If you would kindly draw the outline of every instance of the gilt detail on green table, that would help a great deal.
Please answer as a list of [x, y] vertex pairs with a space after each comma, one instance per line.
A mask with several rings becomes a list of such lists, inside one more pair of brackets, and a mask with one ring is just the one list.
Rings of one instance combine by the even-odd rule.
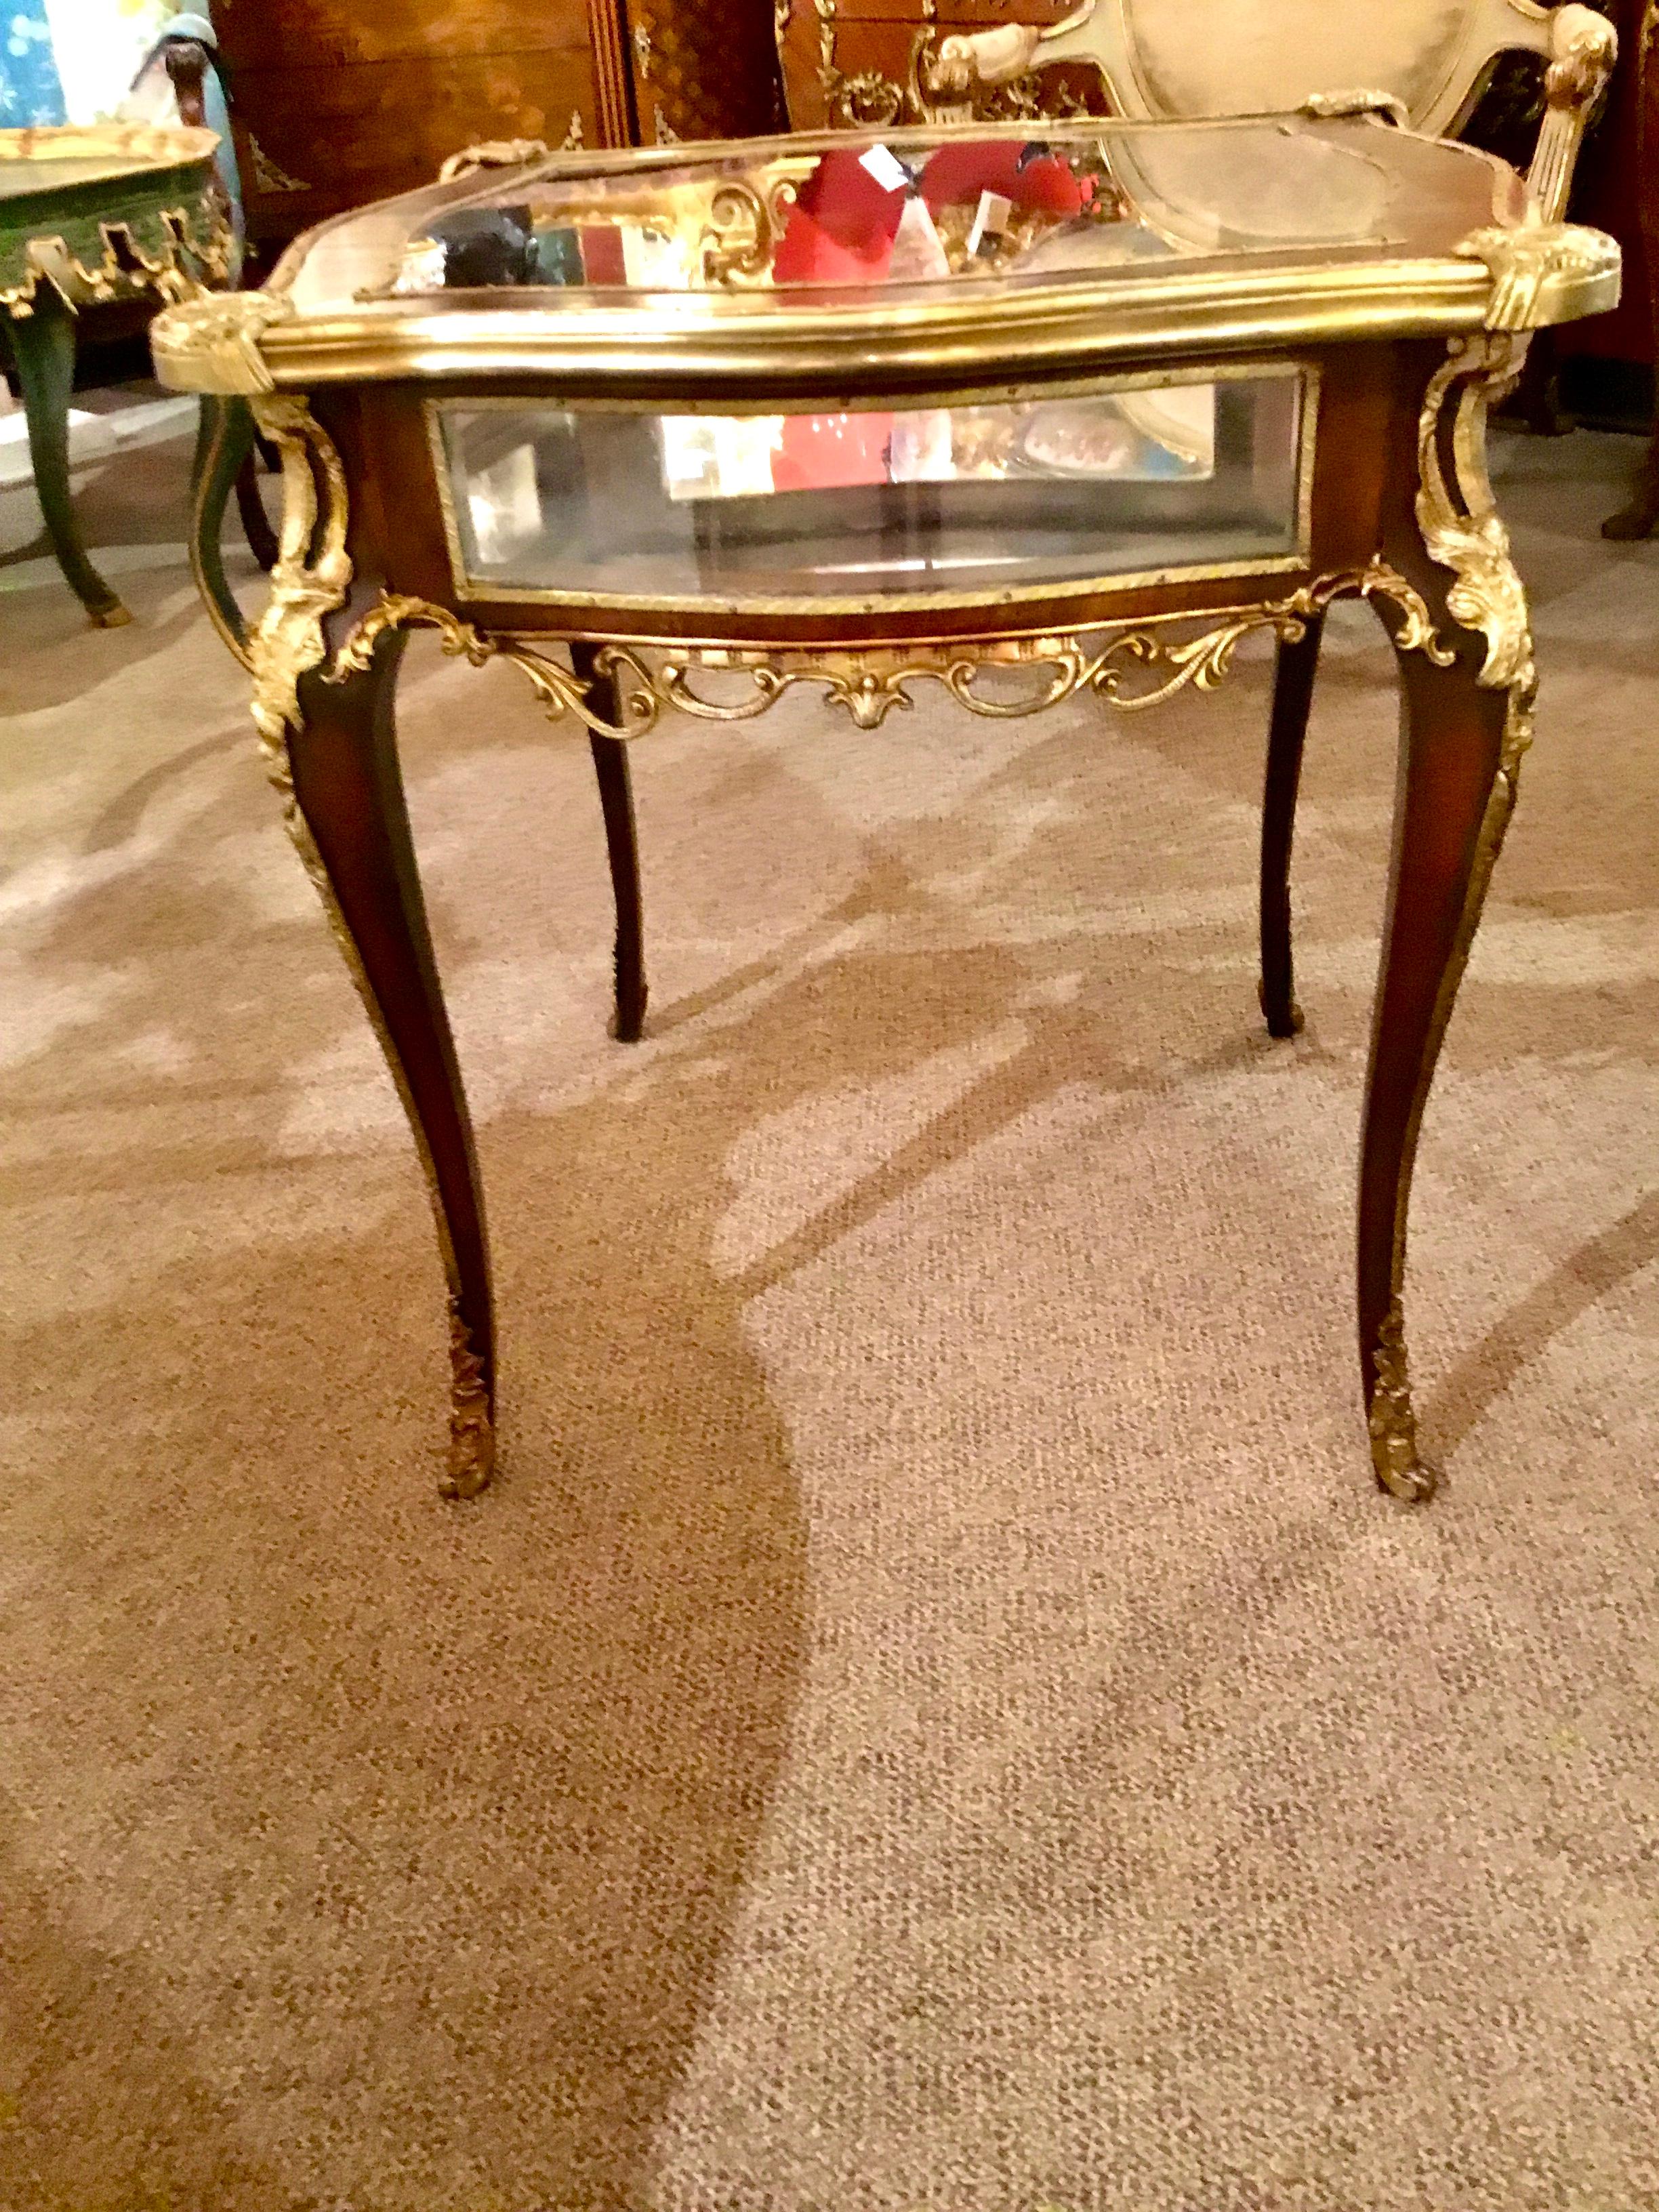
[[164, 300], [185, 296], [199, 284], [223, 283], [228, 272], [228, 235], [210, 189], [216, 137], [210, 132], [135, 125], [0, 131], [0, 307], [13, 315], [30, 313], [41, 280], [48, 280], [70, 307], [152, 291]]
[[96, 626], [112, 626], [129, 620], [128, 612], [89, 560], [75, 524], [69, 466], [68, 422], [80, 312], [110, 302], [150, 295], [159, 308], [228, 280], [233, 242], [213, 168], [217, 137], [205, 130], [112, 125], [0, 130], [0, 301], [27, 416], [31, 459], [46, 530], [60, 567]]

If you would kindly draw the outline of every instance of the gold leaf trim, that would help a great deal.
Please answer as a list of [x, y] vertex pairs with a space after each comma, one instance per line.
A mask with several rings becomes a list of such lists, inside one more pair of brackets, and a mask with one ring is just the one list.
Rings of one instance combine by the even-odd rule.
[[1599, 230], [1567, 223], [1534, 222], [1516, 226], [1492, 226], [1468, 234], [1454, 249], [1457, 258], [1483, 261], [1493, 278], [1492, 291], [1483, 319], [1488, 331], [1516, 333], [1534, 330], [1570, 316], [1591, 312], [1574, 294], [1587, 280], [1605, 279], [1614, 289], [1605, 305], [1613, 306], [1620, 266], [1620, 251], [1614, 241]]
[[[1402, 611], [1395, 642], [1401, 653], [1420, 650], [1443, 666], [1455, 657], [1436, 637], [1426, 604], [1407, 580], [1378, 560], [1366, 567], [1321, 578], [1283, 601], [1244, 609], [1196, 635], [1170, 639], [1152, 624], [1121, 630], [1091, 654], [1074, 640], [1051, 638], [951, 648], [835, 653], [817, 656], [714, 652], [667, 659], [651, 680], [660, 702], [704, 720], [729, 722], [753, 719], [799, 684], [819, 684], [828, 703], [844, 708], [861, 729], [880, 728], [892, 711], [915, 706], [910, 684], [923, 679], [939, 684], [966, 710], [988, 720], [1020, 720], [1057, 706], [1080, 691], [1090, 690], [1120, 712], [1146, 711], [1188, 688], [1212, 690], [1230, 672], [1238, 645], [1255, 631], [1269, 630], [1290, 643], [1304, 635], [1307, 620], [1344, 595], [1388, 599]], [[693, 688], [697, 668], [728, 669], [749, 676], [755, 696], [736, 702], [710, 700]], [[1000, 696], [978, 688], [981, 672], [992, 667], [1047, 670], [1047, 679], [1020, 696]]]
[[[1524, 346], [1510, 334], [1452, 342], [1447, 359], [1429, 383], [1419, 416], [1417, 520], [1429, 556], [1457, 577], [1448, 596], [1448, 610], [1459, 623], [1484, 635], [1487, 650], [1479, 681], [1487, 688], [1511, 688], [1530, 680], [1533, 654], [1525, 592], [1513, 562], [1508, 533], [1496, 509], [1484, 453], [1489, 406], [1514, 386], [1525, 360]], [[1447, 439], [1445, 410], [1449, 396], [1459, 386]]]
[[[597, 672], [617, 684], [622, 720], [615, 723], [589, 705], [587, 687], [572, 672], [520, 640], [483, 634], [443, 607], [406, 595], [387, 594], [365, 616], [334, 658], [329, 681], [368, 666], [380, 638], [399, 627], [435, 629], [446, 653], [480, 666], [494, 658], [507, 660], [526, 674], [550, 720], [572, 714], [599, 734], [628, 739], [650, 732], [668, 708], [711, 723], [739, 723], [757, 719], [799, 684], [817, 684], [829, 704], [843, 708], [861, 729], [877, 730], [894, 710], [914, 708], [913, 682], [936, 682], [971, 714], [992, 720], [1023, 719], [1059, 705], [1079, 691], [1091, 690], [1120, 712], [1143, 712], [1189, 687], [1207, 692], [1228, 675], [1241, 641], [1265, 629], [1291, 643], [1304, 635], [1307, 621], [1343, 595], [1388, 599], [1401, 611], [1394, 640], [1398, 652], [1422, 651], [1443, 666], [1455, 657], [1437, 639], [1422, 595], [1387, 564], [1375, 560], [1365, 567], [1323, 576], [1282, 601], [1233, 611], [1225, 622], [1191, 636], [1170, 637], [1154, 623], [1121, 629], [1093, 653], [1066, 637], [979, 643], [946, 648], [896, 647], [820, 653], [711, 648], [665, 656], [655, 667], [635, 647], [609, 644], [597, 654]], [[988, 668], [1033, 670], [1036, 688], [1011, 698], [977, 688]], [[750, 690], [736, 699], [713, 698], [696, 686], [702, 670], [745, 678]]]
[[257, 193], [276, 196], [308, 192], [316, 189], [312, 184], [292, 176], [268, 155], [252, 131], [246, 131], [253, 189]]
[[458, 1297], [452, 1293], [450, 1305], [452, 1381], [449, 1449], [446, 1473], [440, 1486], [442, 1495], [460, 1500], [477, 1497], [489, 1484], [495, 1468], [495, 1440], [491, 1393], [484, 1377], [483, 1361], [474, 1350], [471, 1335], [461, 1315]]
[[[31, 239], [24, 250], [27, 273], [17, 285], [0, 289], [0, 311], [22, 318], [31, 314], [41, 283], [49, 284], [70, 309], [153, 291], [169, 307], [198, 300], [212, 286], [227, 283], [234, 245], [228, 222], [210, 195], [193, 210], [184, 207], [160, 210], [156, 217], [163, 242], [160, 252], [151, 253], [139, 241], [128, 222], [101, 223], [99, 227], [103, 252], [100, 261], [90, 265], [80, 259], [60, 234]], [[204, 212], [208, 220], [199, 227], [196, 217]]]
[[1370, 1410], [1369, 1430], [1373, 1462], [1379, 1481], [1392, 1495], [1411, 1503], [1421, 1503], [1432, 1495], [1438, 1483], [1434, 1470], [1420, 1461], [1407, 1368], [1402, 1305], [1396, 1295], [1378, 1333], [1375, 1358], [1376, 1381]]
[[1536, 671], [1526, 597], [1494, 500], [1486, 459], [1486, 428], [1490, 405], [1513, 385], [1525, 356], [1524, 341], [1507, 332], [1451, 343], [1448, 359], [1428, 384], [1419, 419], [1418, 523], [1428, 554], [1456, 577], [1447, 595], [1447, 611], [1458, 623], [1486, 641], [1479, 685], [1508, 692], [1500, 754], [1477, 836], [1462, 915], [1432, 1013], [1407, 1120], [1395, 1200], [1391, 1304], [1373, 1347], [1374, 1381], [1370, 1415], [1372, 1452], [1378, 1479], [1392, 1493], [1412, 1500], [1428, 1497], [1435, 1487], [1434, 1472], [1419, 1461], [1406, 1356], [1402, 1303], [1411, 1190], [1418, 1143], [1432, 1079], [1493, 874], [1518, 799], [1521, 763], [1532, 741]]
[[150, 326], [151, 350], [161, 381], [173, 388], [228, 396], [252, 397], [272, 394], [275, 383], [260, 352], [260, 339], [273, 324], [292, 318], [295, 311], [291, 296], [258, 290], [215, 295], [191, 300], [162, 312]]
[[439, 605], [410, 596], [388, 593], [363, 617], [336, 656], [325, 679], [335, 683], [370, 665], [380, 639], [404, 628], [428, 628], [437, 631], [443, 653], [479, 667], [497, 658], [515, 665], [528, 678], [545, 715], [553, 721], [572, 714], [595, 733], [620, 739], [642, 734], [656, 724], [662, 703], [653, 690], [652, 674], [639, 657], [625, 647], [607, 647], [599, 656], [605, 673], [629, 680], [629, 689], [618, 692], [625, 716], [620, 725], [595, 712], [587, 703], [587, 686], [571, 671], [520, 641], [484, 635]]

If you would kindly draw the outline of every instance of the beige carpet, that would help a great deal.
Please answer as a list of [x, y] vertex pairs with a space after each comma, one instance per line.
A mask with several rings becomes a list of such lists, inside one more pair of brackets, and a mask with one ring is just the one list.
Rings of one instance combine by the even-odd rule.
[[[1355, 1398], [1349, 1305], [1352, 1168], [1395, 748], [1389, 658], [1363, 611], [1340, 622], [1317, 708], [1297, 872], [1306, 1038], [1275, 1048], [1255, 1020], [1251, 882], [1266, 686], [1259, 661], [1217, 696], [1126, 722], [1091, 707], [1000, 728], [933, 704], [869, 736], [800, 701], [744, 733], [673, 729], [637, 755], [655, 985], [650, 1039], [631, 1052], [608, 1042], [603, 850], [584, 748], [543, 727], [518, 679], [411, 653], [405, 727], [414, 807], [489, 1178], [504, 1339], [502, 1477], [476, 1508], [441, 1504], [441, 1299], [425, 1198], [390, 1085], [260, 775], [236, 671], [197, 613], [179, 554], [185, 447], [176, 440], [93, 466], [82, 502], [138, 619], [98, 635], [44, 571], [0, 564], [4, 862], [0, 1024], [7, 1479], [0, 1525], [0, 2207], [48, 2212], [1626, 2212], [1659, 2205], [1659, 557], [1598, 540], [1636, 447], [1587, 437], [1511, 448], [1504, 471], [1547, 672], [1538, 746], [1425, 1133], [1410, 1309], [1425, 1432], [1449, 1479], [1416, 1516], [1374, 1492]], [[0, 501], [9, 547], [33, 533], [23, 492]]]

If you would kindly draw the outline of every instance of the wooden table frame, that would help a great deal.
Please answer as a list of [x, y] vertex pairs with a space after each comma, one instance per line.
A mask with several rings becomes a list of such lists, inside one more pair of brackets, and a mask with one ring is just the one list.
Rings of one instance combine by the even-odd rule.
[[[1250, 340], [1203, 338], [1215, 305], [1201, 276], [1170, 275], [1170, 313], [1140, 336], [1111, 316], [1088, 339], [1123, 375], [1291, 368], [1316, 395], [1304, 556], [1244, 575], [1201, 570], [997, 608], [823, 613], [616, 609], [463, 592], [450, 552], [428, 410], [488, 395], [674, 409], [703, 386], [736, 398], [731, 377], [637, 358], [638, 347], [556, 379], [502, 362], [511, 317], [323, 331], [328, 373], [281, 349], [292, 304], [264, 294], [200, 303], [157, 325], [156, 360], [166, 381], [217, 393], [220, 409], [248, 407], [282, 453], [287, 507], [270, 605], [246, 642], [258, 728], [290, 833], [327, 908], [407, 1109], [432, 1192], [451, 1304], [453, 1382], [447, 1494], [475, 1495], [494, 1468], [497, 1350], [483, 1198], [468, 1109], [434, 959], [398, 764], [393, 693], [408, 632], [426, 626], [470, 662], [506, 658], [526, 673], [550, 717], [586, 728], [600, 763], [618, 904], [617, 952], [623, 1035], [644, 1012], [628, 750], [672, 707], [712, 720], [746, 720], [805, 682], [872, 727], [927, 681], [980, 714], [1035, 712], [1083, 691], [1121, 709], [1221, 682], [1243, 636], [1271, 631], [1279, 653], [1267, 760], [1261, 896], [1262, 1007], [1273, 1036], [1295, 1033], [1288, 884], [1296, 794], [1322, 625], [1334, 599], [1358, 595], [1374, 606], [1397, 649], [1401, 698], [1401, 775], [1361, 1143], [1356, 1305], [1362, 1403], [1377, 1480], [1401, 1499], [1426, 1498], [1437, 1478], [1419, 1454], [1407, 1371], [1403, 1302], [1413, 1162], [1437, 1061], [1531, 738], [1535, 673], [1527, 605], [1485, 469], [1486, 414], [1522, 371], [1528, 329], [1610, 304], [1617, 291], [1617, 249], [1599, 234], [1538, 222], [1480, 234], [1434, 270], [1443, 307], [1418, 288], [1367, 317], [1262, 283]], [[811, 405], [817, 370], [799, 330], [744, 372], [746, 402]], [[942, 403], [975, 386], [960, 361], [947, 380], [903, 386], [906, 406]], [[748, 672], [751, 696], [712, 698], [698, 679], [707, 663]], [[1023, 670], [1033, 688], [1021, 701], [978, 686], [988, 663]], [[1028, 391], [1044, 384], [1024, 330], [1003, 334]], [[942, 296], [930, 344], [951, 359], [943, 329], [958, 310]], [[478, 370], [454, 364], [469, 343], [495, 351]], [[198, 506], [210, 537], [226, 488]], [[371, 337], [380, 356], [360, 374], [356, 364]], [[544, 342], [527, 316], [523, 344]]]

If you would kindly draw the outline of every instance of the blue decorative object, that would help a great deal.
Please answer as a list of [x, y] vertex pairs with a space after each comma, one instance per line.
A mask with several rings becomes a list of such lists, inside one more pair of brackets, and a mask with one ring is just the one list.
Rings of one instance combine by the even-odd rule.
[[0, 0], [0, 127], [19, 127], [34, 125], [62, 125], [66, 119], [63, 93], [49, 27], [40, 0]]

